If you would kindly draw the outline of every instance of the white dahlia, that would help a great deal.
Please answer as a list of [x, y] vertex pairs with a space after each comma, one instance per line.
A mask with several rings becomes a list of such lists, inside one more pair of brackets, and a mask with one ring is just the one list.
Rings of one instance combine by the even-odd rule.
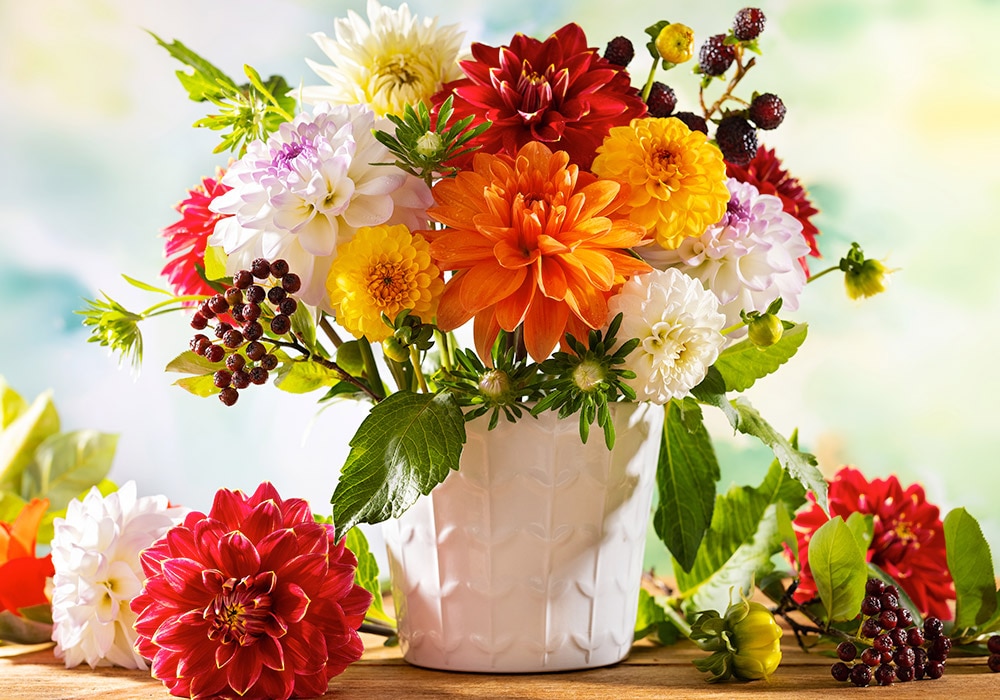
[[436, 18], [419, 20], [411, 14], [405, 2], [396, 10], [383, 6], [376, 0], [369, 0], [367, 11], [369, 23], [352, 11], [348, 11], [348, 18], [335, 21], [335, 40], [320, 32], [311, 35], [325, 54], [333, 61], [334, 65], [325, 65], [306, 59], [309, 66], [330, 85], [303, 87], [302, 100], [313, 104], [326, 101], [335, 103], [368, 105], [380, 116], [387, 114], [402, 115], [405, 105], [428, 101], [444, 83], [462, 77], [457, 58], [464, 35], [454, 24], [438, 28]]
[[115, 492], [105, 497], [94, 487], [83, 500], [73, 500], [68, 505], [65, 518], [56, 518], [51, 546], [54, 571], [52, 601], [53, 639], [56, 643], [55, 655], [64, 659], [67, 669], [85, 662], [91, 667], [114, 665], [128, 668], [147, 669], [146, 661], [134, 650], [136, 634], [132, 626], [136, 618], [129, 605], [132, 598], [140, 592], [144, 579], [139, 558], [140, 551], [149, 546], [183, 518], [187, 509], [169, 506], [166, 496], [136, 498], [136, 484], [130, 481]]
[[666, 269], [635, 276], [625, 283], [618, 294], [609, 300], [610, 319], [622, 312], [623, 320], [618, 336], [623, 339], [638, 338], [641, 344], [626, 358], [625, 368], [636, 372], [636, 378], [627, 382], [636, 392], [638, 399], [663, 404], [671, 399], [685, 396], [704, 379], [708, 369], [716, 360], [725, 340], [721, 333], [726, 319], [719, 311], [717, 298], [699, 282], [676, 269]]
[[433, 201], [426, 183], [395, 168], [372, 164], [394, 162], [395, 158], [372, 134], [372, 129], [386, 126], [367, 107], [323, 104], [285, 124], [265, 142], [252, 142], [243, 158], [228, 169], [221, 182], [233, 189], [211, 201], [211, 211], [229, 215], [218, 222], [208, 244], [222, 248], [227, 255], [227, 274], [249, 268], [254, 258], [284, 259], [303, 282], [299, 297], [309, 305], [328, 307], [324, 282], [339, 245], [352, 240], [358, 227], [402, 223], [412, 230], [426, 225], [426, 209]]
[[799, 296], [806, 282], [805, 272], [797, 259], [809, 253], [809, 247], [802, 233], [802, 225], [798, 220], [783, 211], [781, 199], [760, 193], [754, 185], [731, 178], [726, 182], [731, 195], [726, 214], [718, 223], [708, 227], [700, 237], [686, 238], [676, 250], [667, 250], [655, 245], [637, 250], [650, 264], [658, 268], [675, 267], [700, 281], [718, 297], [728, 326], [740, 323], [740, 310], [764, 312], [773, 300], [783, 298], [783, 310], [797, 310]]

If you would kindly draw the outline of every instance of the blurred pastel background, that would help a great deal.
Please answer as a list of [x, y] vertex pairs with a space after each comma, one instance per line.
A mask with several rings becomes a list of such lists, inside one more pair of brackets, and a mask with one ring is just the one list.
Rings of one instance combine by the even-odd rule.
[[[292, 85], [318, 83], [303, 59], [326, 60], [307, 34], [333, 31], [333, 21], [351, 9], [364, 14], [363, 0], [229, 0], [225, 1], [45, 0], [30, 3], [0, 0], [0, 298], [3, 308], [0, 372], [26, 399], [51, 388], [65, 429], [94, 428], [122, 435], [111, 479], [136, 479], [141, 494], [166, 493], [173, 501], [204, 509], [222, 486], [251, 490], [267, 478], [284, 494], [306, 496], [323, 513], [362, 411], [347, 404], [318, 413], [312, 397], [288, 396], [271, 388], [245, 392], [234, 409], [180, 391], [160, 369], [187, 345], [190, 332], [179, 316], [144, 325], [145, 364], [137, 379], [88, 338], [75, 311], [101, 289], [134, 310], [149, 300], [123, 282], [120, 272], [157, 284], [163, 262], [160, 229], [177, 219], [172, 207], [199, 178], [227, 160], [211, 153], [217, 134], [190, 129], [203, 107], [189, 102], [173, 74], [178, 65], [143, 30], [183, 42], [235, 77], [248, 62], [265, 74], [282, 73]], [[861, 303], [849, 302], [833, 275], [809, 286], [793, 319], [810, 321], [809, 341], [789, 365], [748, 392], [752, 403], [783, 433], [798, 428], [802, 446], [817, 453], [827, 474], [850, 462], [872, 477], [896, 473], [905, 484], [919, 480], [943, 512], [962, 504], [979, 519], [1000, 563], [1000, 432], [997, 428], [1000, 375], [993, 364], [1000, 339], [996, 210], [1000, 195], [1000, 83], [994, 71], [1000, 3], [995, 0], [765, 0], [764, 58], [745, 80], [746, 89], [779, 93], [789, 110], [784, 126], [765, 136], [818, 202], [822, 265], [835, 264], [853, 239], [897, 270], [888, 293]], [[505, 44], [516, 30], [542, 38], [569, 21], [581, 23], [594, 47], [621, 33], [644, 43], [643, 28], [659, 19], [685, 22], [702, 38], [725, 31], [742, 2], [613, 3], [606, 0], [413, 1], [411, 10], [464, 26], [468, 39]], [[721, 485], [755, 482], [770, 460], [765, 449], [730, 435], [723, 422], [713, 423], [725, 474]], [[696, 80], [685, 67], [664, 77], [681, 94], [681, 109], [695, 108]], [[632, 66], [638, 85], [650, 62], [639, 58]]]

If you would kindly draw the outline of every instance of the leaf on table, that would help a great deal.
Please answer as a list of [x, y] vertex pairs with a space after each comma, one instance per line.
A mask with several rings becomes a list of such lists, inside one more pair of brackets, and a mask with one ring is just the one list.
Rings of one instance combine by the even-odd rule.
[[38, 447], [34, 462], [23, 472], [20, 493], [23, 498], [48, 498], [51, 511], [65, 508], [71, 500], [103, 480], [110, 470], [117, 445], [118, 436], [91, 430], [81, 430], [51, 436]]
[[35, 457], [35, 451], [45, 439], [59, 432], [60, 423], [58, 414], [53, 403], [51, 390], [38, 395], [29, 407], [0, 432], [0, 490], [19, 492], [22, 473], [31, 464]]
[[647, 590], [641, 588], [639, 592], [638, 610], [634, 635], [635, 642], [655, 634], [657, 642], [666, 646], [677, 642], [681, 637], [681, 632], [669, 618], [663, 608]]
[[710, 437], [702, 421], [701, 409], [693, 398], [680, 401], [670, 401], [665, 415], [657, 469], [657, 482], [659, 497], [653, 518], [654, 529], [680, 566], [687, 571], [692, 567], [704, 534], [711, 523], [716, 494], [716, 483], [721, 475]]
[[332, 499], [334, 520], [338, 539], [360, 522], [375, 523], [400, 515], [414, 503], [420, 494], [426, 495], [453, 470], [457, 470], [465, 438], [464, 416], [455, 399], [448, 393], [429, 394], [400, 391], [391, 395], [373, 407], [350, 442], [351, 448]]
[[956, 593], [955, 629], [964, 629], [987, 622], [997, 609], [997, 594], [993, 563], [989, 545], [982, 533], [979, 523], [965, 508], [957, 508], [948, 513], [944, 520], [944, 529], [948, 567], [954, 581]]
[[813, 535], [809, 541], [808, 561], [828, 622], [850, 620], [857, 616], [864, 597], [867, 578], [866, 550], [861, 547], [855, 533], [839, 515], [825, 522]]
[[17, 644], [39, 644], [50, 640], [52, 635], [52, 625], [34, 621], [17, 615], [8, 610], [2, 610], [0, 614], [0, 640]]

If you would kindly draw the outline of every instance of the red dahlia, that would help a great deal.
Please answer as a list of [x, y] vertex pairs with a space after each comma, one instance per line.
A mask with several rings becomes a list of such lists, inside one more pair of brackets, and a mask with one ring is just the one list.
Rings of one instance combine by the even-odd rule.
[[915, 483], [904, 490], [896, 476], [868, 482], [859, 471], [846, 466], [837, 473], [829, 488], [829, 516], [814, 502], [811, 508], [800, 513], [794, 521], [801, 565], [799, 585], [794, 598], [801, 602], [814, 598], [817, 591], [807, 560], [808, 545], [813, 533], [832, 516], [842, 516], [845, 520], [854, 512], [872, 515], [874, 532], [867, 558], [896, 579], [922, 614], [951, 619], [948, 601], [955, 598], [953, 583], [947, 565], [943, 527], [938, 508], [926, 501], [923, 488]]
[[169, 260], [161, 272], [168, 280], [177, 295], [199, 294], [212, 295], [216, 293], [197, 271], [196, 266], [203, 268], [207, 239], [213, 232], [217, 221], [227, 216], [212, 212], [208, 208], [213, 199], [229, 191], [230, 187], [220, 182], [224, 172], [220, 167], [214, 177], [203, 177], [201, 184], [189, 190], [188, 197], [174, 207], [183, 216], [180, 220], [164, 229], [162, 235], [166, 237], [165, 254]]
[[225, 697], [282, 700], [292, 697], [316, 697], [325, 694], [330, 679], [362, 656], [363, 646], [357, 631], [370, 604], [372, 595], [353, 582], [358, 560], [342, 543], [335, 543], [333, 526], [316, 523], [305, 500], [281, 498], [271, 484], [264, 482], [250, 498], [238, 491], [220, 490], [208, 515], [195, 511], [139, 556], [147, 582], [130, 606], [136, 614], [137, 650], [152, 662], [152, 675], [162, 681], [173, 695], [192, 698]]
[[[755, 186], [763, 194], [778, 196], [782, 202], [784, 211], [797, 219], [803, 226], [802, 233], [810, 248], [810, 256], [821, 257], [816, 242], [816, 237], [819, 233], [818, 229], [809, 219], [819, 212], [813, 205], [799, 180], [789, 175], [775, 155], [774, 150], [759, 146], [755, 156], [746, 166], [738, 166], [727, 162], [727, 175]], [[803, 257], [799, 261], [808, 276], [809, 273], [807, 259]]]
[[473, 58], [460, 63], [466, 77], [447, 84], [432, 100], [437, 107], [453, 93], [456, 119], [472, 115], [474, 125], [489, 120], [493, 126], [474, 141], [485, 153], [514, 155], [529, 141], [543, 142], [553, 150], [567, 150], [572, 162], [588, 170], [598, 147], [611, 127], [626, 125], [634, 118], [645, 116], [646, 107], [625, 69], [602, 58], [594, 48], [589, 48], [583, 29], [573, 22], [561, 28], [543, 42], [517, 33], [508, 46], [495, 47], [475, 42], [471, 48]]

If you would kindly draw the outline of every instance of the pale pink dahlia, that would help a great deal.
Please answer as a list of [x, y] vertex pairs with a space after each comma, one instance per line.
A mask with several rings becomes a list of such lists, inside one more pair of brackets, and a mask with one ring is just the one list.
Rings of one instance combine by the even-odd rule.
[[333, 526], [316, 523], [305, 500], [281, 498], [271, 484], [265, 482], [249, 497], [238, 491], [219, 490], [208, 516], [195, 511], [140, 555], [146, 581], [141, 593], [132, 600], [138, 651], [152, 662], [152, 675], [164, 682], [172, 695], [195, 698], [228, 697], [279, 700], [295, 697], [315, 697], [325, 694], [330, 679], [360, 657], [364, 648], [357, 631], [371, 602], [371, 594], [353, 583], [357, 564], [354, 554], [335, 541]]

